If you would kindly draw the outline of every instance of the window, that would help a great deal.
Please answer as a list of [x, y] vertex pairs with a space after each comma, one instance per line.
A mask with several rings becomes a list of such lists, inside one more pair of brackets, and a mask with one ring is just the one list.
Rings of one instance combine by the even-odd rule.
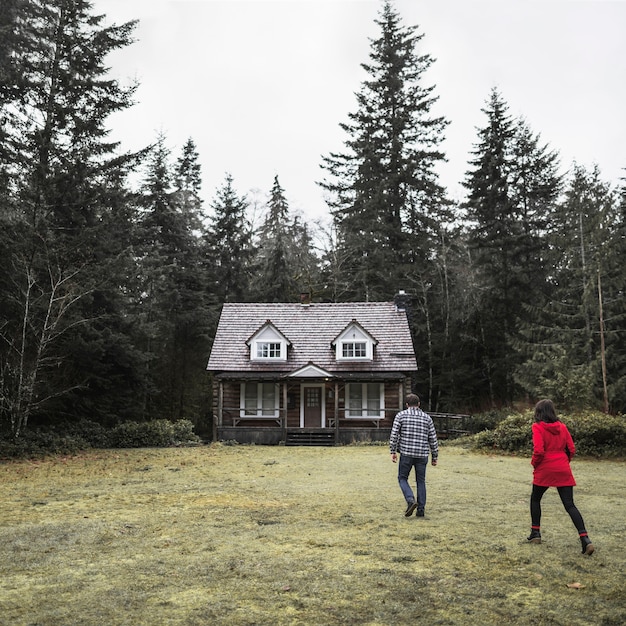
[[349, 361], [370, 361], [374, 359], [374, 350], [377, 340], [361, 327], [355, 320], [331, 342], [331, 345], [335, 351], [335, 356], [338, 361], [342, 360]]
[[346, 342], [342, 344], [342, 358], [367, 358], [367, 349], [366, 342]]
[[242, 417], [278, 417], [279, 413], [277, 386], [273, 383], [243, 383], [241, 392], [242, 400], [240, 415]]
[[384, 418], [384, 385], [379, 383], [351, 383], [347, 386], [346, 409], [346, 417], [351, 418]]
[[290, 343], [286, 337], [268, 320], [253, 336], [246, 341], [250, 351], [250, 359], [253, 361], [287, 361], [288, 349]]
[[277, 342], [257, 342], [256, 347], [256, 354], [257, 358], [281, 359], [281, 343]]

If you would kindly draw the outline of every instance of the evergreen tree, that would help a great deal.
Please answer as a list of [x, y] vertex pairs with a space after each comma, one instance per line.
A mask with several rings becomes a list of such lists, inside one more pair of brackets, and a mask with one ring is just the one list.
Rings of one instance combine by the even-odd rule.
[[296, 280], [297, 270], [295, 263], [295, 245], [293, 227], [290, 218], [289, 206], [277, 176], [275, 176], [268, 203], [265, 218], [258, 235], [255, 279], [253, 289], [257, 300], [264, 302], [285, 302], [294, 301], [298, 288]]
[[[549, 395], [559, 402], [572, 406], [587, 406], [602, 402], [602, 366], [604, 335], [610, 384], [619, 388], [623, 373], [624, 353], [619, 334], [625, 318], [622, 293], [623, 269], [617, 270], [620, 255], [618, 239], [621, 228], [615, 193], [601, 179], [597, 167], [590, 172], [576, 165], [566, 187], [564, 199], [552, 217], [550, 237], [551, 267], [553, 286], [551, 298], [541, 310], [535, 309], [535, 323], [526, 331], [533, 351], [519, 371], [527, 389], [534, 395]], [[601, 328], [600, 305], [602, 300], [607, 329]]]
[[470, 223], [468, 241], [480, 296], [480, 305], [473, 320], [477, 360], [474, 367], [482, 373], [477, 393], [490, 399], [491, 403], [511, 401], [516, 396], [515, 371], [520, 358], [516, 350], [519, 338], [519, 329], [526, 314], [525, 305], [534, 303], [545, 298], [546, 271], [544, 254], [547, 249], [546, 231], [561, 185], [557, 170], [557, 155], [539, 143], [539, 137], [533, 135], [524, 121], [515, 122], [508, 114], [508, 108], [498, 91], [493, 89], [486, 109], [487, 125], [479, 131], [479, 138], [465, 183], [469, 193], [465, 206]]
[[196, 417], [201, 399], [201, 380], [192, 372], [202, 372], [202, 361], [208, 345], [208, 332], [207, 321], [203, 316], [206, 293], [206, 277], [202, 271], [203, 253], [200, 234], [200, 182], [198, 161], [193, 142], [188, 141], [175, 167], [171, 165], [165, 136], [160, 134], [149, 159], [146, 179], [143, 187], [140, 250], [140, 272], [142, 279], [140, 315], [145, 341], [147, 376], [151, 383], [144, 398], [144, 417], [175, 419]]
[[607, 250], [607, 257], [602, 274], [602, 289], [604, 308], [604, 315], [606, 346], [606, 363], [610, 409], [615, 412], [626, 414], [626, 276], [624, 270], [626, 266], [626, 178], [622, 178], [616, 215], [615, 226], [610, 235], [610, 240]]
[[244, 196], [238, 196], [233, 184], [233, 177], [227, 173], [224, 184], [217, 190], [215, 198], [211, 204], [213, 212], [206, 236], [208, 263], [212, 274], [211, 291], [215, 308], [226, 302], [240, 302], [249, 300], [250, 278], [250, 268], [252, 252], [251, 243], [251, 227], [246, 215], [248, 203]]
[[292, 222], [290, 239], [293, 243], [293, 256], [294, 278], [298, 291], [306, 297], [313, 299], [323, 295], [323, 290], [321, 274], [321, 261], [316, 253], [314, 241], [309, 224], [303, 222], [299, 216], [295, 216]]
[[[107, 141], [106, 119], [131, 104], [133, 87], [126, 89], [107, 77], [106, 56], [112, 51], [130, 44], [134, 23], [102, 28], [102, 17], [92, 16], [90, 3], [85, 0], [43, 0], [39, 2], [12, 1], [2, 6], [0, 27], [8, 37], [1, 40], [0, 65], [3, 81], [0, 100], [2, 129], [1, 173], [7, 185], [2, 204], [2, 220], [8, 234], [1, 280], [10, 306], [2, 324], [0, 353], [2, 418], [16, 436], [32, 416], [45, 413], [48, 417], [85, 415], [106, 418], [116, 401], [108, 396], [107, 374], [114, 365], [109, 359], [130, 363], [137, 357], [131, 346], [121, 341], [114, 352], [109, 348], [123, 330], [123, 287], [130, 261], [128, 235], [131, 231], [130, 216], [123, 206], [126, 201], [125, 178], [135, 163], [130, 155], [114, 155], [117, 145]], [[125, 405], [125, 389], [119, 393], [119, 402]]]
[[174, 184], [178, 207], [188, 221], [188, 228], [199, 233], [202, 227], [202, 201], [200, 197], [202, 183], [201, 178], [201, 167], [199, 161], [199, 156], [193, 139], [189, 138], [183, 148], [182, 153], [177, 161], [174, 176]]
[[445, 158], [439, 147], [446, 121], [430, 114], [436, 98], [433, 94], [434, 87], [423, 87], [423, 74], [433, 62], [429, 55], [417, 55], [416, 48], [423, 36], [416, 34], [417, 27], [404, 27], [399, 16], [390, 2], [385, 2], [377, 21], [381, 31], [380, 37], [372, 41], [369, 63], [361, 64], [369, 75], [357, 96], [358, 111], [349, 115], [350, 122], [340, 126], [348, 135], [345, 153], [332, 153], [322, 161], [329, 178], [319, 184], [329, 192], [328, 203], [337, 226], [337, 251], [334, 256], [341, 259], [339, 282], [345, 298], [359, 300], [383, 300], [392, 298], [408, 271], [414, 268], [415, 261], [427, 258], [435, 211], [442, 204], [444, 193], [437, 181], [435, 166]]
[[184, 239], [179, 262], [174, 275], [174, 281], [178, 294], [177, 305], [174, 311], [174, 332], [169, 344], [170, 378], [173, 382], [172, 410], [169, 418], [180, 419], [192, 419], [198, 428], [202, 429], [201, 418], [206, 414], [205, 399], [205, 378], [206, 356], [209, 351], [212, 332], [211, 320], [207, 313], [207, 305], [211, 302], [206, 292], [211, 279], [204, 266], [205, 251], [203, 239], [204, 229], [202, 222], [201, 169], [195, 144], [190, 137], [184, 146], [175, 168], [175, 193], [176, 208], [184, 230]]

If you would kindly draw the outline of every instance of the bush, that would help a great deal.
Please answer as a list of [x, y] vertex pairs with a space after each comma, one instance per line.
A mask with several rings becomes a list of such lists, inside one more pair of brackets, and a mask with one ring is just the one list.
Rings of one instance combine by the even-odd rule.
[[510, 415], [498, 424], [495, 430], [495, 444], [498, 449], [509, 452], [532, 452], [532, 434], [533, 412], [529, 411], [523, 413]]
[[[586, 456], [609, 457], [626, 456], [626, 418], [622, 416], [610, 416], [602, 413], [592, 412], [583, 414], [559, 416], [561, 420], [567, 425], [574, 440], [578, 455]], [[530, 455], [532, 451], [532, 435], [533, 409], [523, 412], [510, 415], [498, 423], [494, 429], [486, 430], [466, 438], [465, 444], [476, 449], [525, 454]]]
[[495, 409], [478, 414], [472, 415], [469, 424], [473, 434], [488, 430], [492, 430], [510, 414], [510, 410], [502, 410]]
[[88, 448], [119, 448], [162, 447], [195, 444], [202, 440], [194, 434], [192, 421], [180, 420], [173, 422], [166, 420], [156, 420], [149, 422], [125, 422], [112, 429], [107, 429], [94, 421], [85, 420], [75, 423], [61, 423], [54, 426], [44, 426], [24, 431], [17, 440], [10, 438], [0, 440], [0, 458], [38, 458], [48, 455], [60, 455], [75, 454]]
[[90, 447], [89, 442], [78, 436], [71, 436], [57, 433], [49, 429], [42, 430], [27, 430], [17, 439], [0, 439], [0, 459], [15, 458], [41, 458], [47, 455], [66, 455], [75, 454]]
[[613, 416], [597, 412], [592, 413], [578, 414], [563, 417], [563, 421], [567, 424], [576, 445], [577, 454], [601, 457], [613, 457], [626, 455], [626, 416], [621, 415]]
[[189, 420], [185, 419], [181, 419], [173, 422], [173, 445], [177, 445], [195, 443], [200, 443], [201, 441], [200, 437], [195, 434], [193, 423]]
[[148, 422], [126, 422], [119, 425], [112, 430], [109, 435], [111, 447], [124, 448], [151, 447], [164, 447], [189, 443], [196, 443], [201, 440], [193, 433], [193, 424], [188, 420], [179, 420], [173, 423], [167, 420], [161, 419]]

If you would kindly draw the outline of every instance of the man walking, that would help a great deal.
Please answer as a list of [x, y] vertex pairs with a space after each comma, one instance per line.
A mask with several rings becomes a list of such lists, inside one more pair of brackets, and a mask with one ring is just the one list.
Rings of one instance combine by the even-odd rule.
[[[432, 458], [431, 464], [436, 467], [438, 459], [438, 442], [435, 428], [431, 417], [419, 408], [420, 402], [419, 397], [414, 394], [408, 394], [406, 398], [407, 409], [398, 413], [395, 417], [390, 436], [390, 450], [392, 462], [397, 463], [397, 451], [401, 454], [398, 469], [398, 481], [407, 504], [406, 517], [411, 516], [415, 510], [418, 517], [423, 517], [426, 503], [426, 488], [425, 477], [429, 451]], [[417, 501], [408, 480], [412, 468], [415, 468], [417, 488]]]

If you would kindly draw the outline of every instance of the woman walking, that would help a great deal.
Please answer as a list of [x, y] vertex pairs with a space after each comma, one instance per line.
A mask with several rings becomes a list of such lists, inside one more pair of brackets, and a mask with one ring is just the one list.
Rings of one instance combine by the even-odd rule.
[[530, 500], [531, 532], [528, 541], [532, 543], [541, 543], [540, 521], [541, 517], [541, 499], [549, 487], [556, 487], [564, 507], [578, 531], [584, 556], [594, 553], [594, 547], [588, 536], [583, 519], [573, 500], [573, 488], [576, 484], [570, 466], [570, 461], [575, 453], [574, 442], [565, 424], [558, 420], [552, 401], [546, 399], [538, 402], [535, 407], [535, 422], [532, 426], [533, 452], [531, 463], [534, 469], [532, 492]]

